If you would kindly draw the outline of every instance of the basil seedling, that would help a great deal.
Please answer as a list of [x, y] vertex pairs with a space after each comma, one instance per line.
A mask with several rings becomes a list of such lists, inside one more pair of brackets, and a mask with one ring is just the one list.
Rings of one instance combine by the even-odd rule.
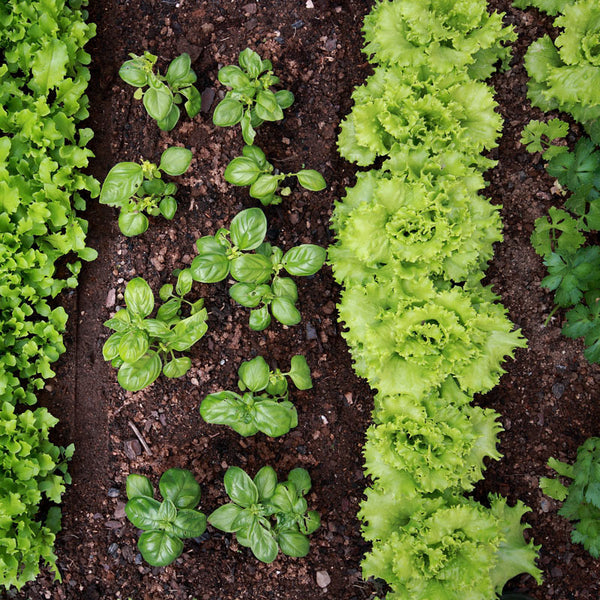
[[229, 533], [235, 533], [238, 543], [251, 549], [255, 557], [264, 563], [271, 563], [277, 556], [280, 549], [287, 556], [302, 557], [308, 553], [310, 544], [307, 536], [314, 532], [320, 525], [320, 515], [315, 511], [307, 511], [307, 503], [304, 497], [311, 488], [311, 481], [308, 472], [300, 467], [290, 471], [287, 481], [278, 484], [276, 472], [269, 466], [263, 466], [252, 480], [243, 469], [234, 466], [229, 468], [225, 474], [224, 481], [225, 489], [232, 502], [219, 507], [209, 515], [208, 522], [216, 528]]
[[255, 52], [247, 48], [241, 52], [238, 59], [239, 67], [235, 65], [228, 65], [221, 68], [218, 74], [218, 78], [221, 83], [231, 88], [215, 109], [213, 116], [213, 123], [218, 126], [225, 127], [241, 124], [243, 139], [248, 144], [252, 144], [256, 134], [255, 129], [265, 121], [277, 121], [283, 119], [283, 110], [291, 106], [294, 100], [293, 94], [287, 90], [273, 92], [270, 88], [280, 82], [279, 78], [273, 75], [272, 64], [269, 60], [264, 60]]
[[271, 315], [282, 324], [290, 326], [298, 324], [302, 318], [296, 306], [297, 288], [292, 278], [279, 276], [280, 272], [285, 269], [290, 275], [307, 276], [315, 274], [322, 266], [326, 257], [326, 251], [317, 245], [305, 244], [294, 247], [284, 254], [282, 250], [264, 241], [268, 229], [265, 214], [259, 208], [251, 208], [242, 211], [233, 218], [229, 230], [221, 229], [213, 236], [201, 237], [196, 243], [199, 253], [192, 262], [190, 269], [194, 280], [205, 283], [213, 283], [221, 281], [229, 275], [238, 282], [230, 288], [230, 296], [241, 305], [252, 308], [249, 325], [252, 330], [261, 331], [271, 324]]
[[172, 130], [178, 122], [180, 115], [179, 105], [186, 99], [184, 106], [189, 117], [193, 119], [201, 110], [201, 95], [193, 85], [198, 78], [191, 68], [191, 58], [186, 52], [171, 61], [164, 77], [158, 71], [155, 75], [153, 70], [158, 57], [146, 51], [141, 57], [130, 52], [131, 60], [126, 61], [119, 70], [120, 77], [127, 83], [137, 88], [134, 94], [136, 100], [142, 99], [145, 108], [150, 117], [156, 120], [160, 129], [166, 131]]
[[170, 147], [163, 152], [158, 166], [148, 161], [143, 161], [141, 165], [133, 162], [122, 162], [115, 165], [108, 173], [102, 186], [99, 199], [100, 203], [120, 208], [118, 223], [122, 233], [129, 237], [144, 233], [148, 228], [149, 222], [145, 212], [153, 216], [163, 215], [168, 220], [173, 218], [177, 209], [177, 203], [174, 197], [177, 187], [173, 182], [166, 183], [161, 179], [162, 175], [161, 171], [172, 176], [182, 175], [189, 168], [192, 158], [191, 150], [179, 147]]
[[[148, 318], [154, 308], [154, 297], [149, 285], [143, 278], [138, 277], [128, 282], [124, 295], [126, 308], [120, 310], [110, 319], [103, 324], [116, 332], [108, 338], [103, 347], [103, 358], [119, 369], [117, 380], [124, 389], [131, 391], [138, 391], [152, 384], [162, 372], [166, 376], [172, 378], [184, 376], [192, 365], [189, 357], [176, 357], [174, 353], [187, 350], [201, 338], [207, 330], [207, 312], [203, 305], [203, 299], [191, 304], [180, 297], [172, 297], [159, 307], [155, 318]], [[180, 272], [177, 289], [181, 297], [190, 290], [192, 282], [188, 272]], [[182, 302], [191, 305], [191, 315], [186, 318], [181, 318], [180, 313]], [[164, 286], [160, 296], [166, 296]]]
[[159, 487], [163, 499], [162, 503], [155, 499], [152, 485], [147, 477], [136, 474], [130, 474], [127, 479], [126, 486], [128, 501], [125, 507], [125, 513], [132, 524], [143, 531], [138, 541], [138, 547], [143, 557], [150, 565], [160, 567], [168, 565], [181, 555], [183, 548], [183, 539], [200, 537], [206, 529], [206, 517], [202, 512], [195, 510], [200, 500], [201, 494], [200, 486], [188, 470], [173, 468], [166, 471], [160, 478]]
[[264, 152], [256, 146], [246, 145], [243, 149], [242, 156], [234, 158], [226, 168], [224, 175], [226, 181], [237, 186], [250, 186], [249, 192], [251, 197], [259, 199], [263, 205], [276, 205], [282, 202], [281, 196], [288, 196], [291, 192], [289, 187], [280, 188], [280, 183], [287, 178], [296, 177], [300, 185], [309, 191], [321, 191], [327, 186], [323, 176], [315, 170], [303, 169], [296, 173], [285, 173], [273, 174], [274, 166], [267, 161]]
[[241, 395], [232, 391], [223, 391], [206, 396], [200, 407], [200, 414], [207, 423], [228, 425], [242, 436], [250, 436], [262, 432], [271, 437], [277, 437], [283, 435], [296, 426], [298, 421], [295, 407], [289, 400], [287, 376], [292, 380], [298, 389], [303, 390], [312, 388], [312, 382], [308, 365], [305, 358], [299, 354], [292, 358], [290, 371], [284, 373], [279, 369], [271, 370], [263, 357], [258, 356], [251, 360], [242, 363], [238, 371], [239, 378], [238, 387], [243, 394]]

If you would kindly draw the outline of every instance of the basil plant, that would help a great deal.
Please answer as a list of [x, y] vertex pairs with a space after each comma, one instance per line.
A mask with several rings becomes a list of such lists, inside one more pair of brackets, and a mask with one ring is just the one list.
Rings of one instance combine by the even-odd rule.
[[264, 240], [267, 230], [267, 221], [263, 211], [255, 207], [241, 211], [233, 218], [229, 229], [221, 229], [213, 236], [201, 237], [196, 243], [199, 254], [194, 259], [190, 267], [193, 280], [205, 283], [216, 283], [230, 276], [237, 282], [230, 289], [230, 296], [241, 305], [252, 309], [249, 322], [250, 329], [262, 331], [271, 324], [271, 315], [282, 324], [290, 326], [298, 324], [302, 317], [296, 306], [298, 297], [296, 284], [291, 278], [279, 275], [284, 270], [295, 276], [309, 276], [315, 274], [322, 266], [326, 258], [326, 250], [316, 245], [306, 244], [294, 247], [285, 253]]
[[251, 197], [259, 199], [263, 205], [277, 205], [281, 203], [281, 196], [287, 196], [292, 192], [288, 186], [280, 188], [281, 181], [291, 177], [296, 177], [300, 185], [310, 191], [321, 191], [326, 187], [326, 183], [322, 175], [315, 170], [309, 169], [303, 169], [296, 173], [273, 173], [274, 169], [273, 165], [267, 161], [264, 152], [256, 146], [247, 145], [243, 148], [242, 156], [234, 158], [226, 168], [224, 175], [226, 181], [237, 186], [250, 186], [249, 192]]
[[206, 517], [202, 512], [195, 510], [200, 500], [201, 494], [200, 486], [189, 471], [173, 467], [162, 474], [159, 483], [159, 489], [163, 499], [162, 503], [155, 499], [152, 485], [147, 477], [133, 473], [127, 477], [126, 486], [128, 501], [125, 507], [126, 516], [133, 525], [143, 531], [138, 540], [138, 547], [145, 561], [154, 566], [161, 567], [171, 564], [183, 551], [183, 539], [199, 537], [206, 531]]
[[256, 134], [255, 129], [265, 121], [277, 121], [283, 119], [283, 110], [291, 106], [294, 101], [294, 95], [288, 90], [271, 91], [271, 87], [279, 83], [279, 78], [273, 75], [272, 64], [269, 60], [264, 60], [255, 52], [248, 48], [240, 53], [238, 60], [239, 66], [233, 65], [224, 66], [219, 70], [218, 78], [221, 83], [231, 88], [215, 109], [213, 115], [213, 124], [223, 127], [234, 126], [240, 122], [244, 141], [252, 145]]
[[[172, 378], [184, 376], [191, 367], [191, 359], [185, 356], [177, 357], [174, 353], [187, 350], [204, 336], [207, 330], [207, 312], [201, 299], [193, 303], [186, 302], [182, 296], [190, 291], [193, 282], [188, 272], [179, 275], [177, 291], [180, 295], [172, 298], [160, 306], [154, 319], [148, 316], [154, 311], [154, 296], [148, 283], [142, 278], [135, 278], [127, 284], [124, 295], [126, 307], [116, 312], [113, 318], [106, 321], [103, 325], [115, 331], [103, 345], [103, 358], [119, 369], [117, 378], [120, 386], [129, 391], [138, 391], [152, 384], [162, 372], [167, 377]], [[190, 305], [190, 316], [183, 318], [179, 315], [183, 302]]]
[[158, 57], [146, 51], [141, 57], [130, 52], [130, 59], [122, 65], [119, 71], [120, 77], [127, 83], [137, 88], [134, 94], [136, 100], [142, 99], [145, 108], [149, 116], [155, 120], [161, 130], [168, 131], [172, 130], [178, 122], [180, 115], [179, 105], [185, 100], [184, 107], [189, 117], [193, 119], [201, 110], [201, 96], [194, 84], [198, 78], [191, 68], [191, 57], [185, 52], [170, 62], [165, 76], [161, 76], [159, 72], [155, 74], [153, 70]]
[[225, 489], [232, 502], [218, 508], [208, 516], [208, 521], [212, 526], [225, 532], [234, 533], [239, 544], [250, 548], [256, 558], [265, 563], [274, 561], [280, 549], [287, 556], [302, 557], [308, 553], [310, 544], [307, 536], [314, 532], [320, 525], [320, 515], [315, 511], [308, 511], [305, 496], [311, 488], [311, 481], [308, 472], [300, 467], [290, 471], [287, 481], [278, 483], [276, 472], [269, 466], [262, 467], [253, 479], [241, 468], [233, 466], [228, 469], [224, 478]]
[[284, 373], [279, 369], [271, 370], [263, 357], [259, 355], [252, 360], [243, 362], [238, 369], [239, 380], [238, 387], [242, 394], [231, 391], [223, 391], [206, 396], [200, 407], [200, 415], [208, 423], [228, 425], [238, 433], [246, 437], [261, 432], [271, 437], [278, 437], [287, 433], [291, 429], [297, 426], [298, 421], [296, 409], [289, 399], [287, 376], [291, 379], [298, 389], [303, 390], [312, 388], [312, 382], [308, 365], [305, 358], [299, 354], [291, 358], [291, 369]]
[[120, 212], [118, 222], [121, 232], [129, 237], [144, 233], [148, 229], [149, 221], [145, 213], [154, 216], [161, 215], [170, 221], [177, 211], [177, 203], [174, 197], [177, 187], [173, 182], [165, 183], [162, 179], [162, 172], [172, 176], [181, 175], [187, 171], [192, 159], [191, 150], [179, 147], [170, 147], [163, 152], [158, 166], [148, 161], [143, 161], [141, 165], [134, 162], [121, 162], [112, 167], [106, 177], [102, 186], [99, 199], [100, 203], [119, 208]]

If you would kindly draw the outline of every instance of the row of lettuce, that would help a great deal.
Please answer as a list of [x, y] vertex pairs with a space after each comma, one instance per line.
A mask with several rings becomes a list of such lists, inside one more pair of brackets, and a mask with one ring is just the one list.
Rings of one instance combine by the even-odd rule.
[[535, 565], [537, 547], [524, 541], [521, 518], [528, 509], [520, 502], [511, 508], [503, 497], [491, 495], [486, 506], [466, 496], [483, 476], [484, 459], [500, 459], [496, 447], [501, 426], [496, 412], [472, 405], [474, 394], [487, 392], [499, 382], [504, 358], [526, 343], [489, 287], [481, 283], [494, 243], [502, 239], [498, 209], [479, 193], [486, 187], [482, 173], [496, 163], [480, 154], [495, 147], [502, 123], [490, 87], [484, 83], [500, 60], [505, 65], [511, 56], [507, 44], [516, 38], [513, 28], [503, 26], [501, 13], [488, 13], [486, 0], [379, 0], [364, 22], [365, 49], [374, 67], [374, 74], [353, 92], [354, 108], [342, 123], [338, 146], [343, 158], [369, 169], [358, 173], [357, 182], [336, 205], [331, 222], [338, 241], [329, 251], [335, 278], [343, 287], [339, 311], [356, 370], [376, 391], [373, 419], [364, 448], [365, 468], [373, 482], [360, 509], [364, 537], [373, 544], [363, 563], [363, 575], [382, 578], [392, 587], [387, 599], [424, 599], [495, 598], [509, 579], [525, 571], [541, 582], [541, 572]]
[[95, 259], [96, 252], [85, 245], [87, 223], [74, 212], [85, 207], [84, 195], [98, 195], [98, 182], [80, 171], [87, 166], [91, 151], [85, 148], [93, 133], [77, 124], [88, 116], [86, 90], [89, 79], [89, 54], [82, 49], [95, 32], [95, 26], [86, 22], [85, 0], [7, 0], [0, 5], [0, 218], [0, 585], [21, 587], [39, 572], [41, 559], [59, 576], [53, 549], [55, 536], [60, 527], [60, 510], [54, 506], [42, 521], [40, 505], [48, 501], [59, 503], [69, 478], [65, 465], [74, 448], [60, 448], [49, 441], [49, 430], [58, 422], [46, 408], [26, 409], [37, 402], [36, 394], [54, 374], [51, 365], [65, 349], [62, 337], [68, 316], [62, 307], [53, 307], [53, 300], [63, 289], [76, 287], [81, 261]]

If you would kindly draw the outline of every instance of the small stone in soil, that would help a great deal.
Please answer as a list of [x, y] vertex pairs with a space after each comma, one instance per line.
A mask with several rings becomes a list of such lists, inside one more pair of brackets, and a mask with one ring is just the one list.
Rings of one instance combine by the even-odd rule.
[[299, 21], [296, 21], [291, 25], [294, 30], [297, 30], [303, 27], [304, 26], [304, 22], [301, 20], [297, 20]]
[[321, 570], [316, 572], [316, 581], [318, 586], [322, 588], [326, 588], [331, 582], [331, 578], [326, 570]]
[[111, 487], [108, 491], [108, 497], [113, 498], [115, 498], [119, 496], [120, 494], [120, 490], [117, 488]]
[[135, 460], [141, 453], [141, 446], [138, 440], [129, 440], [124, 443], [124, 451], [127, 457], [131, 460]]
[[111, 556], [115, 556], [117, 553], [119, 549], [118, 544], [116, 543], [111, 543], [109, 547], [108, 548], [108, 554]]
[[555, 383], [552, 387], [552, 392], [553, 394], [556, 399], [560, 399], [563, 394], [565, 390], [565, 386], [561, 383]]
[[210, 87], [203, 90], [201, 94], [201, 111], [204, 113], [208, 113], [214, 101], [215, 95], [215, 90]]
[[306, 322], [306, 336], [307, 340], [313, 340], [317, 339], [317, 333], [315, 328], [310, 322]]

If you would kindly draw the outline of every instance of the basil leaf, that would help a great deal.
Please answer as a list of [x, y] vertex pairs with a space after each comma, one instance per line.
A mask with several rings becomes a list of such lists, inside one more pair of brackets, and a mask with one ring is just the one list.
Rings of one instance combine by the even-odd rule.
[[279, 184], [280, 177], [268, 174], [264, 174], [257, 178], [251, 186], [249, 192], [250, 196], [254, 198], [261, 198], [273, 195]]
[[138, 541], [138, 547], [145, 561], [153, 566], [162, 567], [171, 564], [174, 560], [180, 556], [183, 550], [183, 542], [179, 538], [172, 534], [165, 531], [154, 531], [145, 531], [140, 537]]
[[111, 361], [119, 355], [119, 348], [120, 342], [123, 336], [123, 332], [116, 332], [108, 338], [103, 346], [103, 357], [105, 361]]
[[293, 483], [298, 494], [302, 496], [306, 495], [310, 491], [312, 484], [310, 476], [306, 470], [302, 468], [295, 468], [289, 472], [288, 477], [288, 481]]
[[272, 400], [262, 400], [255, 403], [255, 422], [260, 431], [273, 438], [281, 436], [289, 432], [295, 408], [290, 409], [289, 407]]
[[305, 357], [301, 355], [294, 355], [291, 360], [291, 368], [288, 374], [296, 387], [300, 390], [312, 389], [312, 382], [310, 370]]
[[103, 183], [99, 198], [99, 202], [111, 206], [122, 206], [128, 202], [129, 198], [135, 194], [142, 184], [144, 177], [142, 168], [139, 164], [131, 162], [121, 162], [112, 167], [108, 173]]
[[292, 105], [294, 101], [294, 97], [293, 93], [287, 90], [280, 90], [275, 93], [275, 97], [277, 102], [281, 109], [287, 109]]
[[224, 532], [232, 533], [237, 530], [231, 527], [235, 521], [243, 510], [242, 508], [233, 503], [229, 503], [219, 507], [208, 516], [208, 522], [214, 527]]
[[276, 296], [289, 298], [291, 301], [296, 302], [298, 297], [297, 287], [295, 283], [291, 278], [285, 277], [275, 277], [271, 285], [272, 292]]
[[123, 81], [135, 87], [142, 87], [147, 85], [147, 75], [145, 71], [138, 66], [138, 61], [134, 60], [128, 60], [123, 64], [119, 70], [119, 75]]
[[176, 291], [178, 295], [183, 296], [190, 292], [192, 287], [193, 281], [192, 272], [188, 269], [184, 269], [179, 272], [176, 287]]
[[234, 422], [238, 415], [244, 412], [245, 407], [241, 397], [236, 393], [228, 391], [223, 391], [216, 393], [207, 395], [201, 403], [199, 411], [202, 417], [207, 423], [229, 425]]
[[259, 495], [259, 501], [268, 500], [274, 492], [277, 484], [277, 476], [275, 471], [272, 467], [265, 465], [258, 471], [253, 480], [257, 488]]
[[195, 257], [191, 265], [191, 270], [194, 280], [204, 283], [213, 283], [221, 281], [226, 278], [229, 273], [230, 267], [230, 262], [224, 253], [220, 254], [210, 253], [212, 254], [202, 254]]
[[251, 308], [254, 308], [259, 305], [264, 295], [270, 292], [270, 289], [268, 285], [258, 285], [239, 282], [230, 287], [229, 291], [230, 297], [243, 306]]
[[243, 105], [236, 100], [229, 98], [224, 98], [216, 107], [213, 114], [213, 122], [215, 125], [223, 127], [232, 126], [238, 123], [242, 119], [243, 111]]
[[284, 256], [282, 261], [285, 268], [291, 275], [300, 276], [307, 276], [315, 274], [322, 266], [326, 259], [326, 250], [322, 247], [310, 244], [303, 244], [289, 250]]
[[167, 115], [164, 119], [157, 120], [157, 124], [159, 128], [163, 131], [170, 131], [174, 128], [178, 121], [180, 116], [180, 111], [177, 105], [173, 103]]
[[241, 124], [242, 136], [245, 143], [251, 145], [253, 144], [256, 136], [256, 132], [253, 126], [251, 112], [246, 111], [241, 118]]
[[181, 306], [181, 300], [178, 298], [172, 298], [160, 306], [157, 312], [156, 319], [168, 324], [175, 319], [178, 319], [179, 313]]
[[192, 315], [178, 322], [173, 328], [171, 334], [171, 339], [168, 345], [169, 349], [180, 351], [186, 350], [198, 341], [206, 332], [208, 328], [206, 321], [206, 309]]
[[181, 175], [186, 172], [190, 165], [192, 158], [192, 153], [189, 149], [175, 146], [166, 149], [161, 156], [161, 160], [159, 165], [159, 169], [172, 176], [176, 176]]
[[309, 511], [302, 519], [299, 525], [300, 531], [304, 534], [309, 535], [315, 531], [319, 528], [321, 523], [321, 519], [319, 513], [315, 511]]
[[121, 211], [118, 219], [119, 229], [125, 236], [130, 237], [142, 234], [148, 229], [149, 223], [148, 219], [144, 214], [137, 212], [133, 212]]
[[224, 173], [224, 177], [227, 182], [239, 186], [245, 186], [253, 184], [256, 180], [261, 172], [261, 170], [257, 164], [250, 158], [241, 156], [233, 159], [226, 168]]
[[262, 210], [258, 208], [251, 208], [239, 212], [233, 219], [230, 226], [230, 232], [231, 238], [235, 246], [242, 250], [252, 250], [257, 248], [263, 241], [266, 235], [267, 229], [267, 220]]
[[284, 118], [283, 111], [278, 103], [274, 93], [269, 90], [262, 90], [257, 93], [256, 100], [255, 110], [258, 117], [266, 121], [277, 121]]
[[238, 375], [247, 388], [248, 389], [253, 392], [264, 390], [269, 382], [270, 370], [268, 364], [262, 356], [258, 356], [253, 359], [242, 363], [238, 370]]
[[150, 87], [144, 92], [143, 99], [143, 103], [146, 110], [150, 117], [158, 121], [165, 119], [170, 112], [173, 102], [172, 93], [166, 85], [162, 84], [156, 87]]
[[158, 354], [154, 352], [150, 352], [134, 363], [124, 363], [119, 369], [117, 379], [119, 383], [125, 390], [132, 391], [138, 391], [150, 385], [157, 379], [161, 372], [162, 368], [162, 363]]
[[301, 320], [301, 315], [300, 313], [292, 301], [285, 297], [276, 297], [271, 304], [271, 310], [273, 317], [283, 324], [289, 326], [297, 325]]
[[164, 527], [164, 523], [170, 523], [174, 521], [177, 515], [177, 509], [173, 502], [169, 499], [165, 499], [162, 503], [158, 512], [158, 516], [159, 520], [163, 522], [161, 528]]
[[171, 86], [186, 82], [187, 82], [190, 75], [191, 65], [191, 59], [188, 53], [184, 53], [171, 61], [167, 70], [166, 77], [167, 81]]
[[269, 280], [273, 271], [273, 266], [271, 262], [268, 258], [258, 254], [244, 254], [233, 259], [231, 262], [230, 268], [232, 277], [237, 281], [260, 284]]
[[165, 302], [171, 297], [173, 293], [174, 287], [172, 284], [165, 284], [160, 288], [159, 292], [159, 296], [162, 301]]
[[191, 366], [191, 359], [188, 357], [180, 357], [173, 359], [164, 365], [163, 369], [163, 373], [166, 377], [173, 378], [177, 378], [182, 376], [186, 374], [189, 370]]
[[174, 534], [181, 538], [193, 538], [201, 536], [206, 531], [206, 516], [202, 513], [195, 510], [183, 509], [178, 512], [177, 517], [173, 523], [172, 526]]
[[224, 246], [220, 244], [218, 240], [213, 236], [204, 236], [196, 240], [196, 244], [199, 254], [223, 254], [225, 257], [226, 251]]
[[131, 474], [127, 476], [126, 485], [126, 492], [128, 499], [132, 499], [136, 497], [147, 497], [152, 498], [154, 494], [151, 482], [147, 477], [137, 474]]
[[197, 89], [193, 86], [189, 86], [180, 90], [180, 93], [187, 98], [187, 100], [184, 105], [187, 113], [190, 118], [194, 118], [201, 110], [202, 104], [201, 99], [201, 95]]
[[131, 280], [127, 285], [124, 294], [125, 303], [130, 311], [134, 314], [143, 318], [149, 315], [152, 311], [154, 307], [154, 297], [151, 289], [147, 282], [142, 277], [138, 277]]
[[243, 88], [250, 85], [250, 80], [246, 74], [238, 67], [234, 65], [227, 65], [218, 70], [218, 79], [222, 84], [234, 89]]
[[251, 330], [257, 331], [261, 331], [265, 329], [270, 325], [271, 321], [271, 316], [268, 309], [268, 306], [265, 305], [259, 309], [255, 309], [251, 311], [249, 319], [249, 326]]
[[234, 502], [243, 507], [250, 506], [258, 501], [258, 491], [255, 484], [246, 473], [241, 468], [233, 466], [229, 468], [225, 474], [224, 479], [225, 489], [228, 495]]
[[170, 329], [166, 323], [159, 319], [151, 319], [149, 318], [142, 321], [142, 325], [145, 331], [152, 336], [160, 337], [164, 337], [170, 335]]
[[194, 509], [198, 504], [201, 497], [201, 491], [199, 485], [193, 476], [189, 471], [178, 468], [171, 468], [163, 473], [159, 482], [159, 488], [163, 498], [168, 499], [178, 508], [183, 509]]
[[252, 160], [261, 170], [265, 168], [268, 164], [264, 153], [259, 147], [251, 145], [245, 145], [242, 151], [243, 156]]
[[144, 495], [132, 497], [126, 504], [125, 511], [128, 518], [133, 525], [139, 529], [155, 529], [160, 527], [159, 511], [161, 503], [151, 497]]
[[313, 191], [320, 191], [326, 188], [326, 184], [325, 180], [321, 174], [315, 170], [302, 170], [295, 174], [301, 186], [308, 190]]
[[173, 219], [177, 209], [177, 203], [175, 199], [171, 196], [165, 196], [161, 201], [159, 205], [159, 209], [162, 215], [168, 220]]
[[265, 563], [270, 563], [274, 561], [278, 554], [279, 550], [277, 543], [271, 531], [266, 529], [257, 520], [254, 525], [250, 530], [248, 534], [251, 544], [251, 549], [256, 558]]
[[251, 78], [255, 79], [259, 77], [263, 70], [262, 65], [262, 61], [259, 55], [254, 51], [248, 48], [247, 48], [241, 52], [238, 59], [240, 66], [249, 74]]
[[149, 347], [149, 341], [145, 332], [138, 330], [131, 330], [122, 335], [119, 345], [119, 357], [126, 363], [134, 363], [142, 357], [147, 351]]
[[284, 530], [279, 533], [277, 540], [280, 548], [283, 553], [289, 556], [296, 557], [303, 557], [308, 554], [310, 547], [310, 543], [307, 537], [301, 533], [291, 530]]

